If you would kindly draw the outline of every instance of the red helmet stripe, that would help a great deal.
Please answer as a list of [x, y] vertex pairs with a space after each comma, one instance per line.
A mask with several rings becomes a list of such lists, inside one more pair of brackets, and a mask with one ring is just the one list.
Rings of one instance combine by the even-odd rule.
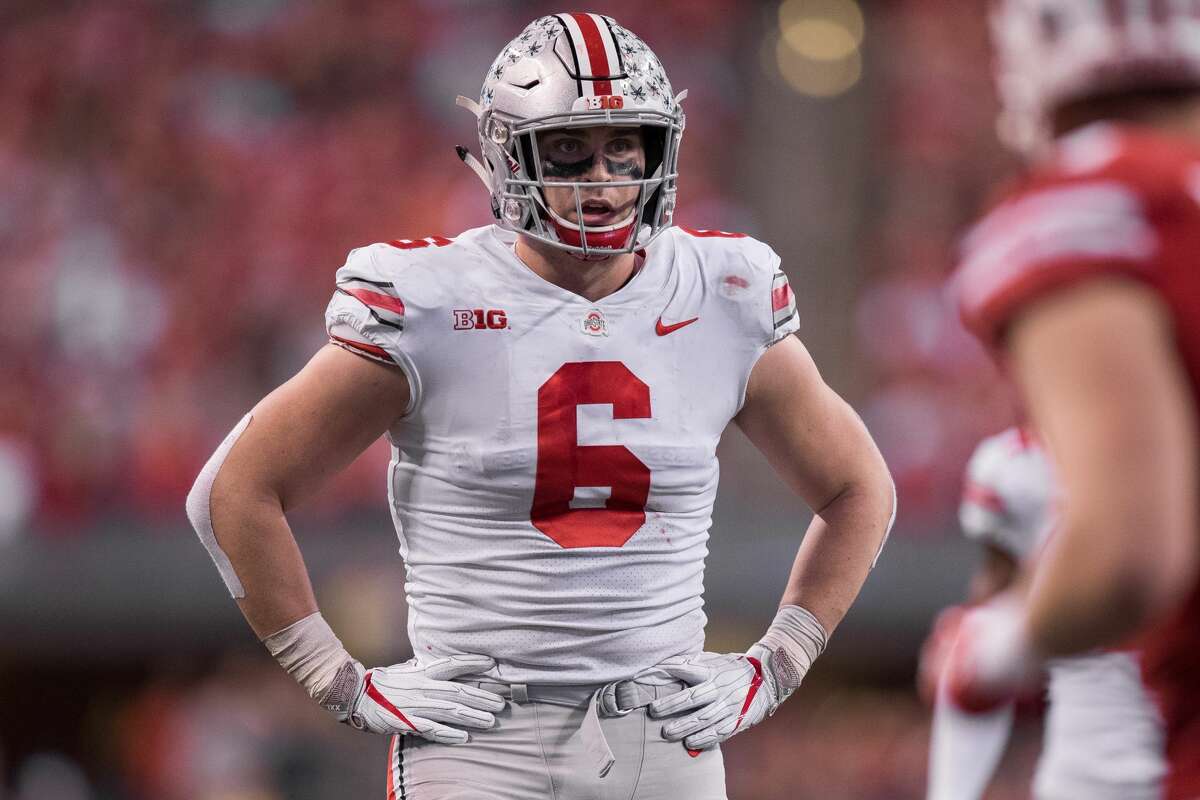
[[[601, 79], [613, 75], [611, 65], [616, 63], [616, 49], [607, 25], [598, 24], [595, 15], [586, 13], [572, 13], [567, 16], [575, 22], [582, 40], [583, 48], [576, 48], [586, 53], [589, 69], [583, 77], [601, 78], [592, 82], [592, 93], [597, 96], [612, 95], [612, 80]], [[610, 61], [610, 53], [614, 56]]]

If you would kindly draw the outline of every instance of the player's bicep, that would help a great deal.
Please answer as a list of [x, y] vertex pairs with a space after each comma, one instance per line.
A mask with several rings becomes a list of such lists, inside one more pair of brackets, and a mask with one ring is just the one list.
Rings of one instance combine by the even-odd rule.
[[1009, 330], [1007, 351], [1033, 417], [1049, 443], [1063, 486], [1067, 513], [1080, 523], [1096, 546], [1122, 548], [1122, 558], [1189, 565], [1194, 562], [1197, 470], [1196, 404], [1177, 353], [1169, 313], [1155, 293], [1139, 282], [1118, 278], [1091, 280], [1041, 298], [1015, 319]]
[[735, 421], [751, 441], [765, 456], [780, 476], [816, 511], [849, 489], [869, 483], [891, 486], [883, 460], [861, 420], [851, 407], [825, 383], [807, 350], [797, 338], [789, 336], [772, 347], [759, 359], [750, 376], [745, 403]]
[[384, 433], [402, 415], [410, 400], [408, 382], [402, 370], [364, 358], [329, 344], [316, 353], [299, 373], [267, 396], [253, 409], [251, 422], [231, 450], [216, 479], [214, 495], [223, 487], [277, 497], [284, 509], [291, 508], [352, 461]]

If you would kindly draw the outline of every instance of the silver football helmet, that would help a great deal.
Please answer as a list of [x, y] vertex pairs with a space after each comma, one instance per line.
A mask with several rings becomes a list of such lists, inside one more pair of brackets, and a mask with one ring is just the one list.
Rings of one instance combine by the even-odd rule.
[[[492, 208], [499, 225], [584, 257], [600, 257], [642, 249], [672, 224], [676, 200], [677, 162], [685, 118], [680, 105], [687, 91], [675, 96], [660, 61], [643, 41], [609, 17], [590, 13], [565, 13], [541, 17], [530, 24], [500, 52], [486, 76], [478, 103], [461, 95], [456, 102], [476, 115], [482, 161], [459, 146], [459, 157], [478, 174], [490, 191]], [[596, 184], [551, 177], [552, 187], [574, 190], [577, 223], [553, 211], [545, 197], [546, 177], [538, 147], [538, 132], [603, 125], [640, 128], [646, 157], [644, 173], [604, 183], [608, 187], [638, 187], [637, 200], [629, 217], [601, 227], [584, 225], [582, 189]]]
[[1144, 0], [994, 0], [991, 18], [996, 55], [997, 84], [1002, 105], [1000, 137], [1020, 151], [1031, 152], [1047, 145], [1051, 138], [1051, 121], [1054, 111], [1068, 103], [1102, 95], [1145, 88], [1167, 88], [1200, 87], [1200, 0], [1177, 0], [1155, 3]]

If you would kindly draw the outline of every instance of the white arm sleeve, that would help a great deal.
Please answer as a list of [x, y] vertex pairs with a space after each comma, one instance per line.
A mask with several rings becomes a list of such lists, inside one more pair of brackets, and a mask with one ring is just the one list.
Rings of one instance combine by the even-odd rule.
[[967, 712], [955, 705], [949, 694], [944, 673], [938, 687], [933, 716], [926, 800], [978, 800], [982, 797], [1005, 750], [1011, 731], [1014, 714], [1013, 705], [1009, 704], [990, 712], [976, 714]]
[[897, 516], [898, 508], [898, 495], [894, 480], [891, 480], [891, 486], [892, 508], [886, 528], [883, 536], [871, 565], [872, 570], [875, 567], [889, 538]]
[[252, 419], [252, 413], [248, 413], [233, 429], [212, 455], [199, 474], [186, 500], [186, 510], [188, 518], [205, 548], [209, 553], [220, 574], [233, 598], [240, 599], [245, 597], [245, 591], [226, 553], [221, 549], [212, 527], [210, 502], [212, 486], [221, 467], [230, 451]]

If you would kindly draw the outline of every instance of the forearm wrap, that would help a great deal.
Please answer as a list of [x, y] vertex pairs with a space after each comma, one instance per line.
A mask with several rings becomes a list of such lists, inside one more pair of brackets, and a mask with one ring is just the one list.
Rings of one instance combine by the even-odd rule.
[[307, 692], [311, 698], [340, 716], [349, 713], [349, 705], [353, 700], [363, 673], [362, 667], [350, 655], [319, 612], [316, 612], [265, 638], [263, 642], [273, 657]]
[[773, 654], [772, 662], [781, 687], [789, 691], [799, 686], [804, 676], [825, 648], [829, 635], [813, 614], [798, 605], [785, 605], [780, 608], [767, 631], [758, 643]]

